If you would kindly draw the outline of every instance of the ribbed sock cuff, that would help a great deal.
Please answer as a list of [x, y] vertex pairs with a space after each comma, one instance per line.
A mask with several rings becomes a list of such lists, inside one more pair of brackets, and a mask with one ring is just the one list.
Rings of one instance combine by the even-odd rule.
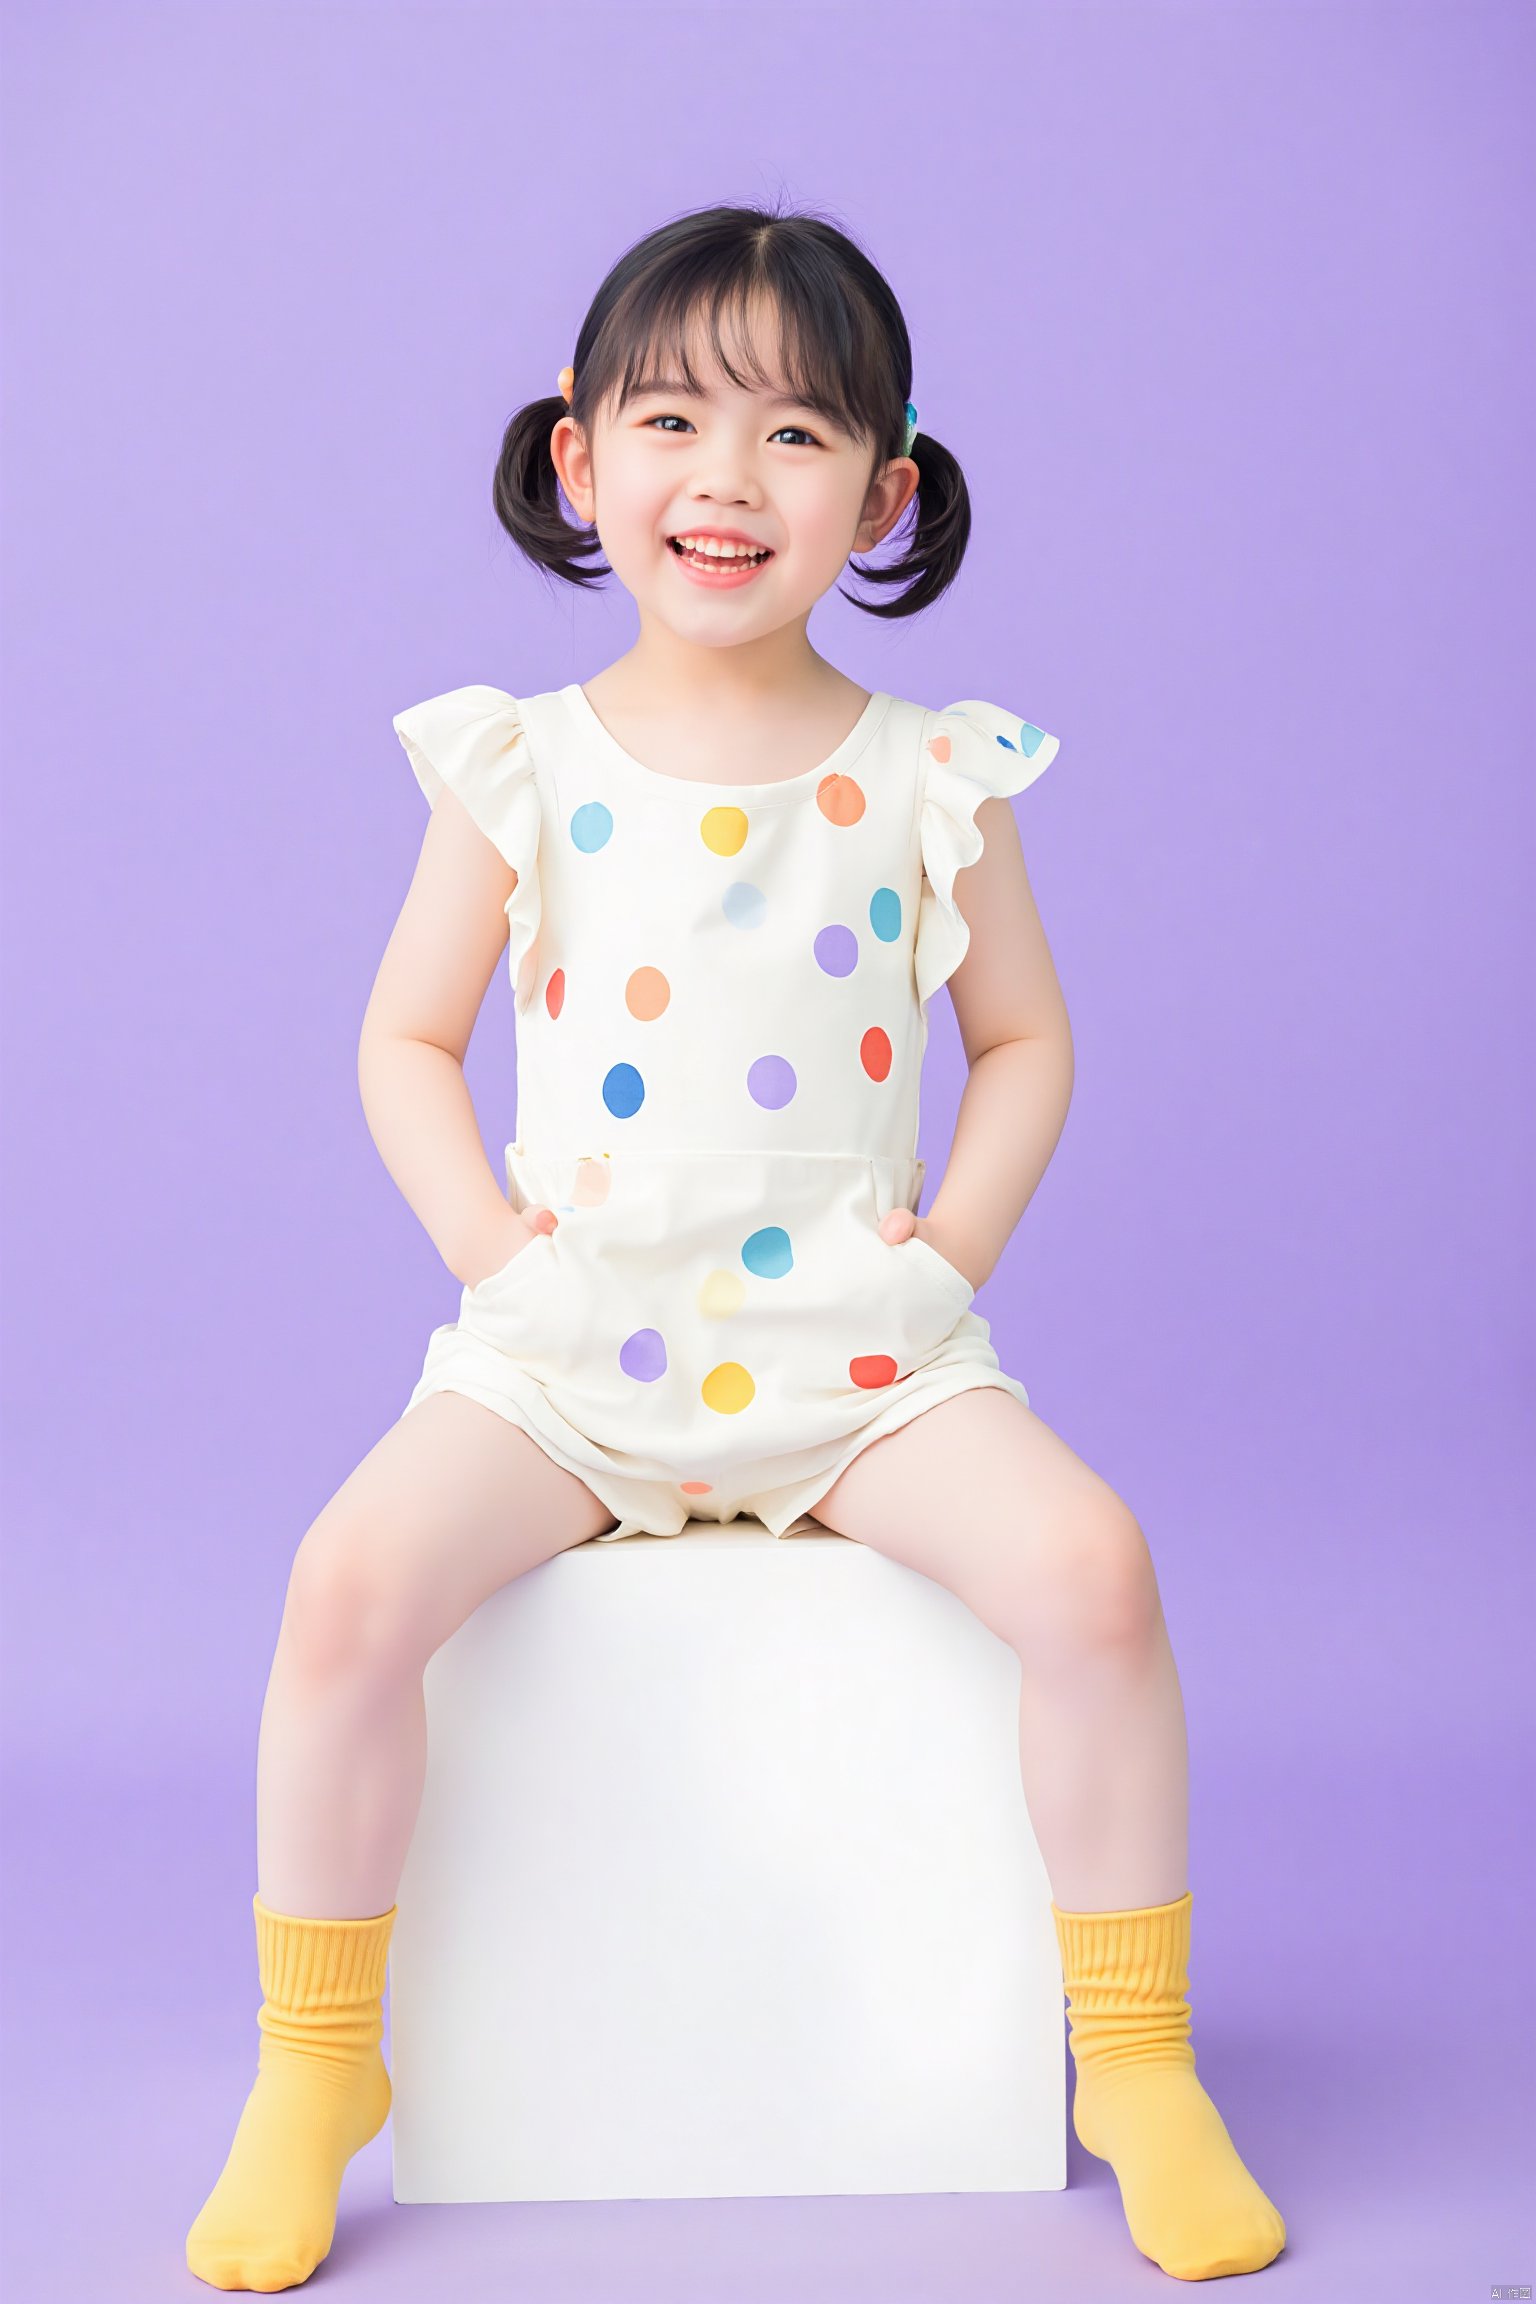
[[1174, 2002], [1187, 1993], [1192, 1894], [1165, 1905], [1112, 1912], [1068, 1913], [1051, 1903], [1062, 1957], [1064, 1982], [1074, 2009], [1088, 2014], [1098, 2008]]
[[275, 2009], [296, 2014], [322, 2010], [356, 2009], [381, 1998], [385, 1987], [389, 1942], [398, 1906], [374, 1917], [309, 1919], [276, 1913], [264, 1905], [258, 1893], [253, 1897], [260, 1980], [265, 1999]]

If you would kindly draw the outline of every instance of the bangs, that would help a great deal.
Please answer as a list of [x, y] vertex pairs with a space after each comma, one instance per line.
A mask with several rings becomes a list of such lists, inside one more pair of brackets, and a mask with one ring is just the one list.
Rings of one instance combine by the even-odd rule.
[[863, 444], [889, 429], [888, 355], [876, 329], [861, 334], [843, 297], [807, 295], [804, 279], [792, 283], [742, 273], [724, 279], [641, 281], [615, 307], [600, 335], [588, 368], [611, 366], [611, 375], [593, 378], [600, 403], [610, 401], [615, 418], [640, 397], [670, 387], [706, 397], [721, 377], [737, 389], [769, 393], [786, 405], [809, 411]]

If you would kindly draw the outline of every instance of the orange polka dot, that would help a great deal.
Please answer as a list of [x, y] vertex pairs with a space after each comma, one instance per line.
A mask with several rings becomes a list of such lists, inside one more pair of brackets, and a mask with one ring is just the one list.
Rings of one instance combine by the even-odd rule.
[[612, 1175], [611, 1163], [608, 1155], [583, 1157], [578, 1163], [573, 1188], [573, 1205], [579, 1207], [595, 1207], [605, 1204], [610, 1194]]
[[548, 1014], [552, 1018], [558, 1018], [563, 1007], [566, 984], [564, 969], [557, 968], [552, 973], [545, 987], [545, 1001]]
[[934, 761], [941, 765], [947, 764], [951, 758], [952, 748], [950, 737], [946, 734], [940, 734], [930, 739], [928, 748]]
[[642, 966], [632, 972], [626, 984], [625, 999], [629, 1012], [639, 1020], [654, 1020], [664, 1012], [670, 1001], [670, 985], [664, 973], [653, 966]]
[[706, 1481], [694, 1480], [679, 1482], [680, 1491], [685, 1494], [692, 1495], [703, 1495], [712, 1493], [713, 1484]]
[[848, 827], [858, 823], [865, 811], [865, 799], [861, 788], [853, 778], [834, 772], [822, 780], [817, 791], [817, 805], [829, 822], [840, 827]]
[[861, 1040], [860, 1047], [861, 1064], [868, 1077], [882, 1083], [890, 1074], [893, 1058], [891, 1042], [884, 1030], [876, 1026], [866, 1031]]

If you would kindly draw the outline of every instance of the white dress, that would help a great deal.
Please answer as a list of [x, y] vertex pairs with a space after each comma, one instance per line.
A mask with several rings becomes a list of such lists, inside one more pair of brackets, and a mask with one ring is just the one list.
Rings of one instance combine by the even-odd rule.
[[676, 1534], [689, 1519], [756, 1514], [776, 1536], [816, 1525], [809, 1511], [861, 1449], [941, 1401], [973, 1387], [1002, 1388], [1027, 1405], [1024, 1385], [1001, 1369], [966, 1278], [923, 1239], [888, 1244], [877, 1227], [893, 1207], [917, 1209], [925, 1165], [915, 1157], [928, 1000], [964, 958], [969, 933], [952, 894], [956, 873], [982, 853], [977, 804], [1025, 789], [1055, 757], [1058, 739], [997, 706], [971, 700], [936, 711], [876, 692], [851, 733], [819, 767], [775, 783], [697, 783], [650, 770], [624, 751], [576, 685], [519, 699], [494, 686], [466, 685], [401, 712], [393, 723], [429, 803], [449, 787], [519, 876], [506, 906], [515, 1007], [518, 1140], [505, 1148], [511, 1205], [549, 1204], [560, 1222], [462, 1295], [457, 1321], [434, 1330], [407, 1410], [437, 1390], [459, 1391], [507, 1418], [586, 1484], [619, 1522], [607, 1535]]

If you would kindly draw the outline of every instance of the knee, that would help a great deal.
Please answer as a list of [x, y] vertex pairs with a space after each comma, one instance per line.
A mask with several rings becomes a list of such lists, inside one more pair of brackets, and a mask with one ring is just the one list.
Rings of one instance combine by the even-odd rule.
[[1156, 1638], [1164, 1619], [1151, 1553], [1137, 1518], [1112, 1489], [1104, 1486], [1086, 1492], [1059, 1516], [1047, 1539], [1039, 1572], [1020, 1590], [1013, 1641], [1022, 1658], [1055, 1660], [1105, 1650], [1142, 1651]]
[[377, 1531], [360, 1527], [354, 1514], [343, 1507], [327, 1507], [307, 1531], [296, 1552], [290, 1572], [278, 1646], [293, 1668], [312, 1680], [365, 1679], [398, 1671], [408, 1663], [420, 1662], [407, 1597], [385, 1570]]

